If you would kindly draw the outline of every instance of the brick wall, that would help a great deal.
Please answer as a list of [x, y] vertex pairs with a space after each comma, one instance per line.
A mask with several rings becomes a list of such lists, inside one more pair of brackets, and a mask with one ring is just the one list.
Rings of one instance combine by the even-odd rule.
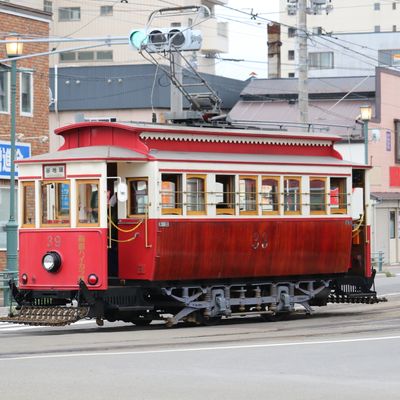
[[[49, 114], [48, 108], [49, 102], [49, 79], [48, 75], [49, 65], [49, 61], [47, 56], [40, 56], [17, 61], [17, 68], [26, 68], [33, 71], [33, 117], [20, 116], [19, 76], [17, 73], [16, 132], [24, 134], [23, 142], [31, 143], [32, 155], [43, 153], [48, 151], [48, 142], [44, 143], [33, 137], [48, 136], [49, 132], [48, 118]], [[49, 23], [30, 17], [31, 14], [35, 15], [35, 10], [30, 10], [26, 12], [26, 17], [4, 13], [0, 8], [0, 24], [2, 32], [14, 32], [20, 34], [25, 34], [43, 37], [49, 36]], [[0, 140], [9, 141], [10, 129], [10, 114], [0, 114]], [[48, 51], [49, 44], [45, 43], [24, 43], [23, 53], [28, 54], [44, 52]], [[4, 269], [6, 262], [6, 252], [0, 250], [0, 271]], [[6, 58], [6, 52], [5, 45], [0, 44], [0, 59]], [[9, 180], [0, 180], [0, 186], [9, 186]], [[45, 19], [50, 17], [38, 11], [38, 17]], [[22, 13], [29, 9], [17, 8], [15, 11]]]

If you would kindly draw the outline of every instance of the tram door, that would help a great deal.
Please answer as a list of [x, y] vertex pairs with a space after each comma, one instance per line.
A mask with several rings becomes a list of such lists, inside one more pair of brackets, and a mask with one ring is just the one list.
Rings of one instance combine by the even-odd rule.
[[108, 277], [118, 277], [118, 246], [116, 241], [118, 236], [117, 230], [113, 224], [117, 224], [118, 214], [118, 202], [116, 199], [116, 194], [114, 193], [115, 187], [115, 179], [111, 178], [117, 176], [117, 163], [107, 163], [107, 177], [111, 177], [107, 179], [107, 197], [108, 203], [107, 207], [108, 221], [108, 226], [112, 225], [108, 231], [109, 236], [108, 241]]

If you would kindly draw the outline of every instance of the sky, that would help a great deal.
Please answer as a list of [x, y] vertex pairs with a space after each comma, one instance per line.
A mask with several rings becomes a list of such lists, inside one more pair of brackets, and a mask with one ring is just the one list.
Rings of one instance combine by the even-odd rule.
[[[267, 78], [267, 62], [268, 58], [267, 51], [267, 21], [257, 18], [253, 20], [248, 15], [230, 10], [224, 7], [217, 7], [216, 12], [219, 20], [229, 22], [229, 53], [225, 54], [219, 54], [221, 58], [243, 59], [249, 61], [222, 61], [218, 62], [216, 71], [218, 75], [222, 75], [232, 78], [244, 80], [248, 79], [252, 73], [256, 73], [258, 78]], [[227, 6], [248, 13], [258, 14], [259, 17], [274, 20], [279, 20], [278, 5], [279, 7], [279, 0], [229, 0]]]

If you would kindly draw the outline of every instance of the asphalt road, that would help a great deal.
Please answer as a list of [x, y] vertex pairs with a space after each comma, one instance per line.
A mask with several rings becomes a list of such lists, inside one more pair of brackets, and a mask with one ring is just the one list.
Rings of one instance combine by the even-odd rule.
[[75, 398], [155, 400], [184, 399], [296, 399], [319, 400], [342, 399], [351, 400], [384, 398], [388, 400], [400, 398], [400, 380], [398, 374], [400, 366], [400, 277], [386, 278], [381, 276], [376, 279], [378, 293], [388, 296], [389, 302], [372, 305], [333, 304], [316, 310], [313, 316], [307, 317], [301, 312], [283, 321], [268, 323], [255, 318], [229, 320], [212, 327], [180, 327], [168, 329], [157, 323], [143, 329], [127, 324], [107, 324], [99, 328], [91, 321], [82, 321], [66, 328], [42, 328], [0, 324], [0, 363], [1, 397], [7, 399], [70, 399]]

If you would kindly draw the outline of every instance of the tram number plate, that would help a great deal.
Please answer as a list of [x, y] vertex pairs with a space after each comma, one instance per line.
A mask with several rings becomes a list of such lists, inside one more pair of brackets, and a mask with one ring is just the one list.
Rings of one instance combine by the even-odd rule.
[[158, 226], [163, 228], [168, 227], [169, 227], [169, 222], [167, 221], [161, 221], [163, 222], [159, 222]]

